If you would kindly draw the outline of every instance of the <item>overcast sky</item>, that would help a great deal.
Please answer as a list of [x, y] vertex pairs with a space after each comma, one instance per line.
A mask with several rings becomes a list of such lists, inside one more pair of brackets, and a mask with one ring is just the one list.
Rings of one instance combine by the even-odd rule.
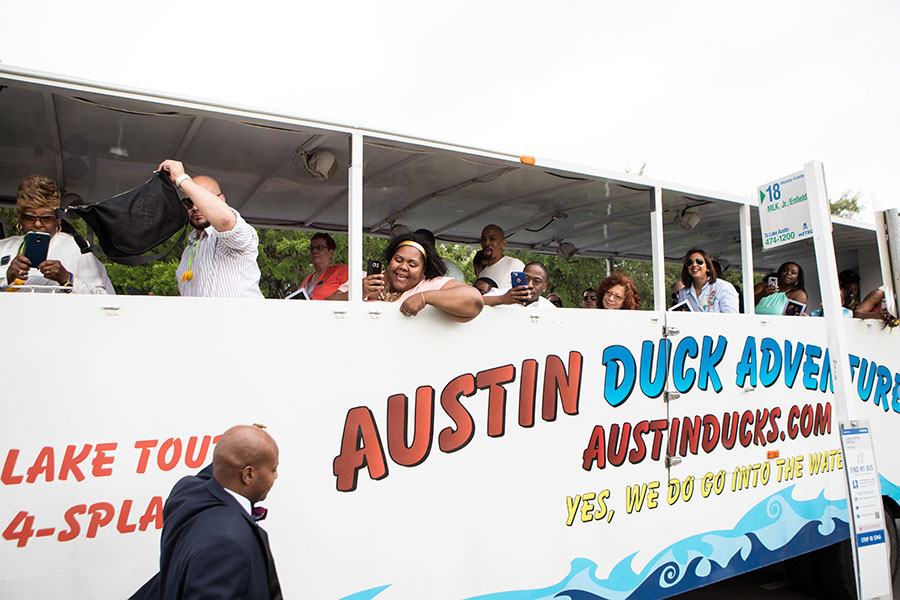
[[849, 2], [755, 0], [751, 2], [693, 1], [397, 1], [191, 2], [150, 3], [130, 1], [54, 2], [3, 0], [0, 24], [0, 60], [6, 64], [129, 86], [290, 112], [297, 115], [619, 171], [645, 165], [648, 176], [751, 197], [757, 185], [798, 170], [812, 158], [824, 162], [829, 193], [834, 198], [849, 188], [862, 192], [864, 201], [900, 207], [900, 194], [892, 183], [900, 155], [900, 1]]

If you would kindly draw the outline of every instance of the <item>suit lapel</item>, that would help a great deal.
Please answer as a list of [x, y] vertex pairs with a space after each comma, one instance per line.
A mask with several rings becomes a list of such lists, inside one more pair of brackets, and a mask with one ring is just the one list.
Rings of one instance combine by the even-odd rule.
[[282, 600], [282, 594], [273, 558], [269, 544], [267, 533], [261, 528], [231, 494], [227, 491], [214, 479], [210, 479], [207, 483], [207, 487], [211, 493], [223, 502], [238, 511], [247, 521], [251, 527], [266, 556], [267, 572], [267, 578], [269, 590], [269, 595], [271, 600]]

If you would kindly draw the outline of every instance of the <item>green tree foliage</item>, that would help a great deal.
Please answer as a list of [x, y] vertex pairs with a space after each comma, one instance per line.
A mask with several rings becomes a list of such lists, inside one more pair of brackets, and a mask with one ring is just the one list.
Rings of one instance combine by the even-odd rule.
[[830, 201], [830, 211], [832, 215], [848, 218], [854, 218], [860, 212], [861, 208], [859, 201], [861, 198], [861, 192], [855, 192], [849, 188], [835, 201]]

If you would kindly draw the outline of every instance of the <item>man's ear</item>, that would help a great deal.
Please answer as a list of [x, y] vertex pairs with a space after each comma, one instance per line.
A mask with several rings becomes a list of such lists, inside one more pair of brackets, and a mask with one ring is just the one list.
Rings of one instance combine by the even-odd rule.
[[501, 243], [501, 248], [505, 248], [505, 247], [507, 244], [507, 239], [504, 237], [503, 236]]
[[253, 466], [247, 465], [242, 468], [241, 473], [241, 480], [244, 485], [252, 485], [254, 476]]
[[220, 193], [218, 196], [221, 200], [227, 204], [226, 198], [225, 194], [220, 192]]

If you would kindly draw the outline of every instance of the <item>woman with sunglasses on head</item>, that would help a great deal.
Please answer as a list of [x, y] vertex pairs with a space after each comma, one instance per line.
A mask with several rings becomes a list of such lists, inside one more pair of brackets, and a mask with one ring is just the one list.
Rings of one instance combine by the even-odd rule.
[[693, 248], [686, 253], [682, 270], [681, 279], [685, 287], [679, 291], [678, 302], [687, 301], [693, 311], [719, 313], [739, 313], [738, 294], [733, 285], [726, 281], [718, 278], [708, 253], [701, 249]]
[[47, 258], [38, 264], [34, 264], [24, 255], [25, 245], [25, 235], [14, 236], [0, 241], [0, 290], [17, 291], [24, 286], [41, 286], [31, 289], [35, 291], [64, 291], [81, 294], [115, 294], [114, 289], [103, 266], [92, 253], [83, 254], [71, 235], [60, 230], [60, 220], [56, 216], [56, 211], [60, 206], [61, 193], [55, 182], [43, 175], [30, 175], [21, 181], [18, 187], [16, 203], [19, 229], [25, 234], [33, 232], [49, 235]]
[[383, 273], [368, 275], [363, 279], [363, 295], [365, 300], [399, 303], [401, 313], [407, 316], [415, 316], [428, 305], [434, 306], [459, 322], [468, 322], [480, 313], [484, 305], [481, 293], [475, 288], [452, 278], [443, 276], [447, 269], [433, 246], [428, 241], [413, 234], [405, 234], [391, 240], [384, 252], [385, 269]]

